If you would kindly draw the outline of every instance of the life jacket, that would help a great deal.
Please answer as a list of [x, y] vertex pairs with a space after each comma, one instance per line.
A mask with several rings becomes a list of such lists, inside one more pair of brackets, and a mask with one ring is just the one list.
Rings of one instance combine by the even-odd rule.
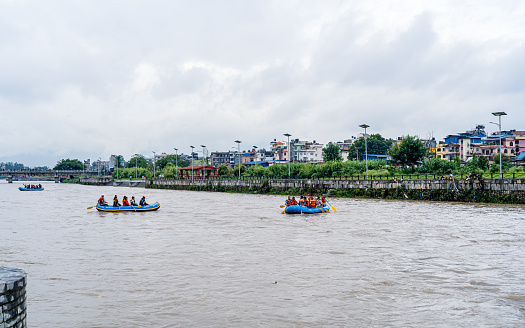
[[304, 206], [304, 200], [302, 197], [299, 201], [299, 205], [302, 206]]
[[123, 199], [123, 206], [130, 206], [130, 205], [127, 199]]
[[287, 206], [292, 205], [290, 203], [292, 202], [288, 199], [285, 201], [285, 205]]
[[98, 203], [100, 205], [104, 205], [105, 202], [103, 198], [99, 198]]
[[294, 199], [291, 200], [291, 205], [297, 205], [297, 201]]
[[316, 207], [316, 203], [314, 199], [312, 197], [309, 201], [309, 205], [311, 208], [315, 208]]

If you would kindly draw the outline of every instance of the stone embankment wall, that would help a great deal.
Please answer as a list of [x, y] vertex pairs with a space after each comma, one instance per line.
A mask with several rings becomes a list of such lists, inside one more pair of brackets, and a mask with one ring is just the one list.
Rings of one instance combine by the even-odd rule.
[[146, 181], [136, 180], [121, 180], [115, 181], [111, 178], [80, 178], [79, 181], [80, 184], [91, 185], [111, 186], [122, 187], [134, 187], [145, 188], [146, 184]]
[[184, 179], [180, 180], [159, 179], [147, 181], [146, 188], [205, 191], [263, 193], [302, 195], [315, 195], [326, 194], [337, 197], [360, 197], [373, 198], [453, 201], [498, 203], [513, 203], [518, 204], [525, 203], [525, 179], [415, 179], [407, 180], [399, 179], [363, 180], [281, 179], [240, 179], [194, 180]]
[[1, 312], [0, 319], [0, 328], [26, 328], [26, 274], [23, 270], [4, 267], [0, 267], [0, 308]]

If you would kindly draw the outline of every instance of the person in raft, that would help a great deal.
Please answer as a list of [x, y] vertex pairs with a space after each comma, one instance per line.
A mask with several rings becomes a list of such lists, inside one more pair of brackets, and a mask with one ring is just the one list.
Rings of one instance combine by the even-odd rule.
[[127, 196], [124, 196], [122, 201], [122, 203], [123, 201], [122, 206], [130, 206], [130, 205], [127, 199]]
[[141, 206], [145, 206], [149, 204], [146, 203], [145, 196], [143, 196], [140, 201], [139, 204]]
[[290, 206], [291, 204], [291, 196], [288, 196], [288, 197], [285, 202], [285, 206]]
[[115, 195], [113, 201], [113, 205], [114, 207], [118, 207], [121, 206], [118, 201], [118, 199], [117, 195]]
[[104, 198], [104, 194], [103, 196], [102, 194], [98, 201], [98, 205], [102, 206], [106, 206], [108, 205]]
[[294, 198], [296, 197], [292, 197], [291, 202], [290, 200], [290, 205], [298, 205], [298, 203], [296, 199]]
[[135, 198], [133, 195], [130, 202], [131, 206], [137, 206], [135, 199]]

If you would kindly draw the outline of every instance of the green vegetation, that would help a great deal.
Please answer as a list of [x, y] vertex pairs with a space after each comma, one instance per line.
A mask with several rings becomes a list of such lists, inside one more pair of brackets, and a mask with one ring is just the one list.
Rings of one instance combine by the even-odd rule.
[[63, 159], [58, 162], [53, 169], [54, 170], [82, 170], [85, 168], [84, 167], [81, 161], [77, 159], [72, 160], [68, 158], [69, 159]]
[[[386, 154], [392, 145], [393, 141], [391, 139], [387, 139], [383, 138], [380, 134], [373, 134], [368, 136], [366, 142], [367, 154]], [[349, 159], [361, 159], [365, 152], [365, 141], [364, 137], [360, 137], [350, 146], [348, 156]]]
[[407, 136], [402, 139], [401, 144], [394, 145], [388, 150], [389, 155], [391, 155], [393, 163], [411, 167], [413, 173], [415, 170], [415, 166], [418, 162], [422, 161], [427, 153], [427, 150], [423, 142], [416, 137], [411, 136]]
[[330, 141], [324, 149], [323, 147], [323, 161], [325, 162], [338, 161], [342, 161], [342, 157], [340, 153], [340, 147], [335, 144], [331, 142]]

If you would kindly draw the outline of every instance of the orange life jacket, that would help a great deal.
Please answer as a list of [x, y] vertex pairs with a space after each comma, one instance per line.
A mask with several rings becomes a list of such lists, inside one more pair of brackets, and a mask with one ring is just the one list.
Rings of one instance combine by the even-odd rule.
[[304, 200], [302, 197], [299, 201], [299, 205], [302, 206], [304, 206]]
[[297, 205], [297, 201], [294, 199], [291, 200], [291, 205]]
[[311, 198], [309, 201], [309, 205], [311, 208], [315, 208], [316, 206], [316, 204], [315, 199]]

